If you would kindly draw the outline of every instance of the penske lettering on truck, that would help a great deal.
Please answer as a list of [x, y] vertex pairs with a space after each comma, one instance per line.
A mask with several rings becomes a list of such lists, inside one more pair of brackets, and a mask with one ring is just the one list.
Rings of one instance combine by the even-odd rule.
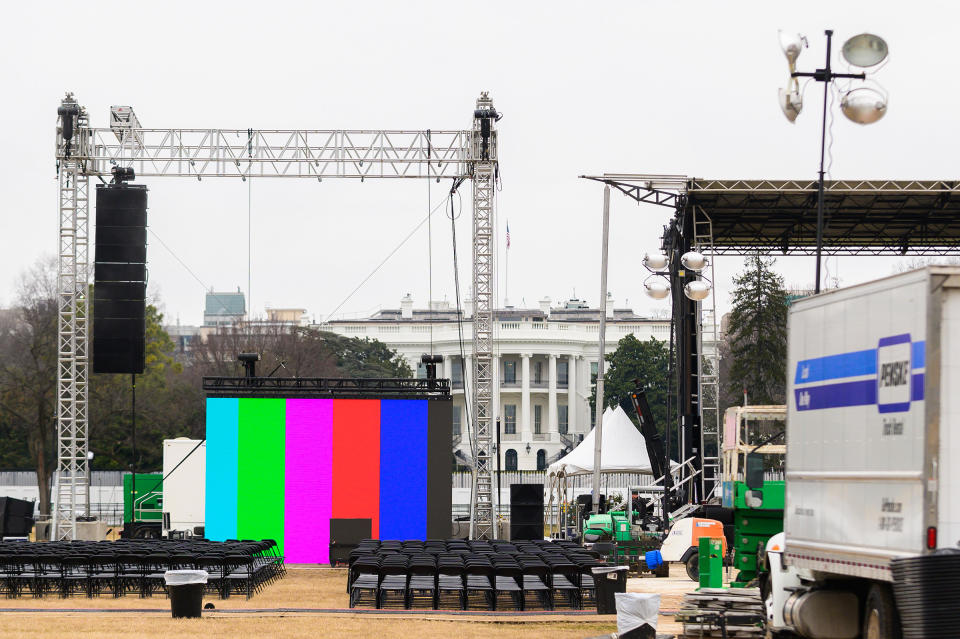
[[[852, 406], [876, 405], [879, 413], [899, 413], [908, 411], [912, 401], [922, 401], [924, 397], [925, 341], [912, 341], [909, 333], [880, 338], [877, 348], [834, 354], [799, 361], [796, 366], [794, 385], [794, 398], [797, 411], [821, 410]], [[892, 418], [885, 425], [886, 434], [902, 433], [902, 423]]]

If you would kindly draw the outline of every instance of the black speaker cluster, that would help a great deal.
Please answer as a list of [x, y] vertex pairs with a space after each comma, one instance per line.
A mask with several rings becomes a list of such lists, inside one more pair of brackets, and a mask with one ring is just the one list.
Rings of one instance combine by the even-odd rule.
[[510, 484], [510, 541], [523, 540], [542, 540], [544, 535], [544, 488], [543, 484]]
[[95, 260], [93, 310], [93, 373], [142, 373], [145, 366], [145, 325], [147, 186], [120, 184], [98, 185], [96, 194]]
[[0, 536], [26, 537], [31, 533], [34, 523], [34, 502], [8, 497], [0, 497]]

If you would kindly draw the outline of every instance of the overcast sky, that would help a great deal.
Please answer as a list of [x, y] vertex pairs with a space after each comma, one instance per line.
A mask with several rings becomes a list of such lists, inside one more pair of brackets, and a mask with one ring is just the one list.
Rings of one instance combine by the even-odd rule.
[[[65, 90], [73, 91], [95, 126], [107, 126], [110, 104], [131, 105], [146, 128], [345, 128], [464, 129], [470, 127], [475, 98], [486, 89], [504, 116], [499, 124], [502, 185], [496, 205], [502, 252], [504, 224], [510, 221], [509, 296], [513, 305], [576, 296], [598, 302], [601, 186], [576, 177], [606, 172], [669, 173], [709, 178], [815, 178], [818, 170], [821, 86], [811, 82], [805, 91], [806, 109], [792, 126], [777, 107], [777, 89], [786, 84], [787, 66], [777, 41], [777, 28], [797, 30], [810, 38], [798, 64], [803, 71], [823, 66], [825, 27], [836, 30], [836, 52], [846, 38], [867, 30], [885, 37], [892, 54], [876, 78], [890, 94], [888, 115], [867, 128], [847, 121], [835, 105], [831, 178], [957, 179], [957, 86], [952, 59], [960, 6], [950, 2], [690, 2], [301, 2], [12, 3], [5, 7], [0, 36], [2, 228], [0, 249], [0, 307], [14, 302], [18, 274], [37, 259], [57, 252], [58, 212], [54, 152], [55, 111]], [[252, 182], [252, 307], [304, 307], [317, 319], [333, 311], [423, 217], [449, 186], [418, 181], [261, 180]], [[150, 229], [171, 251], [151, 237], [148, 255], [151, 286], [170, 322], [200, 323], [205, 286], [228, 291], [247, 287], [247, 185], [237, 179], [148, 179]], [[667, 307], [643, 296], [641, 256], [659, 246], [660, 230], [672, 211], [612, 195], [610, 288], [619, 307], [628, 304], [643, 314]], [[424, 305], [428, 295], [427, 227], [422, 228], [339, 311], [361, 317], [383, 307], [396, 307], [405, 292]], [[433, 297], [454, 299], [450, 220], [438, 213], [433, 220]], [[898, 259], [830, 258], [828, 271], [846, 285], [891, 273]], [[461, 283], [470, 283], [470, 189], [465, 184], [458, 228]], [[812, 286], [813, 258], [778, 258], [777, 266], [789, 284]], [[729, 283], [742, 261], [731, 257], [717, 259], [717, 304], [729, 305]], [[499, 297], [503, 297], [505, 269], [501, 258]]]

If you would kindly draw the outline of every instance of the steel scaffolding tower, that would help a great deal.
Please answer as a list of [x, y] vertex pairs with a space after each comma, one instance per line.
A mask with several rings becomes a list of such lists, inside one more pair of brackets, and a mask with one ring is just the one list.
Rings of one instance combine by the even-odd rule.
[[87, 403], [88, 359], [88, 178], [109, 176], [113, 165], [132, 168], [138, 178], [165, 177], [309, 178], [321, 181], [325, 178], [389, 178], [452, 179], [457, 186], [465, 179], [474, 180], [474, 362], [474, 413], [478, 425], [474, 430], [478, 453], [475, 476], [477, 504], [472, 525], [480, 536], [489, 536], [493, 525], [490, 461], [492, 413], [492, 318], [494, 271], [494, 198], [497, 176], [497, 139], [493, 124], [499, 118], [486, 91], [478, 98], [470, 130], [291, 130], [257, 129], [143, 129], [130, 107], [111, 107], [110, 128], [90, 128], [86, 112], [68, 92], [58, 110], [56, 153], [60, 187], [58, 388], [57, 407], [58, 457], [52, 539], [75, 539], [77, 515], [86, 507], [88, 426]]

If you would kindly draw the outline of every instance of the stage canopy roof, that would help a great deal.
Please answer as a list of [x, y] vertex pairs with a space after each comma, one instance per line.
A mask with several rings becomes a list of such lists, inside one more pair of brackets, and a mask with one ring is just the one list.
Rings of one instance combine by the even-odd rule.
[[[741, 254], [757, 250], [790, 254], [814, 254], [816, 244], [817, 180], [708, 180], [682, 176], [606, 174], [602, 176], [583, 176], [608, 184], [640, 202], [647, 202], [676, 208], [692, 207], [698, 236], [704, 235], [709, 220], [712, 229], [712, 254]], [[941, 255], [960, 252], [960, 181], [833, 180], [825, 182], [824, 254], [903, 255]]]

